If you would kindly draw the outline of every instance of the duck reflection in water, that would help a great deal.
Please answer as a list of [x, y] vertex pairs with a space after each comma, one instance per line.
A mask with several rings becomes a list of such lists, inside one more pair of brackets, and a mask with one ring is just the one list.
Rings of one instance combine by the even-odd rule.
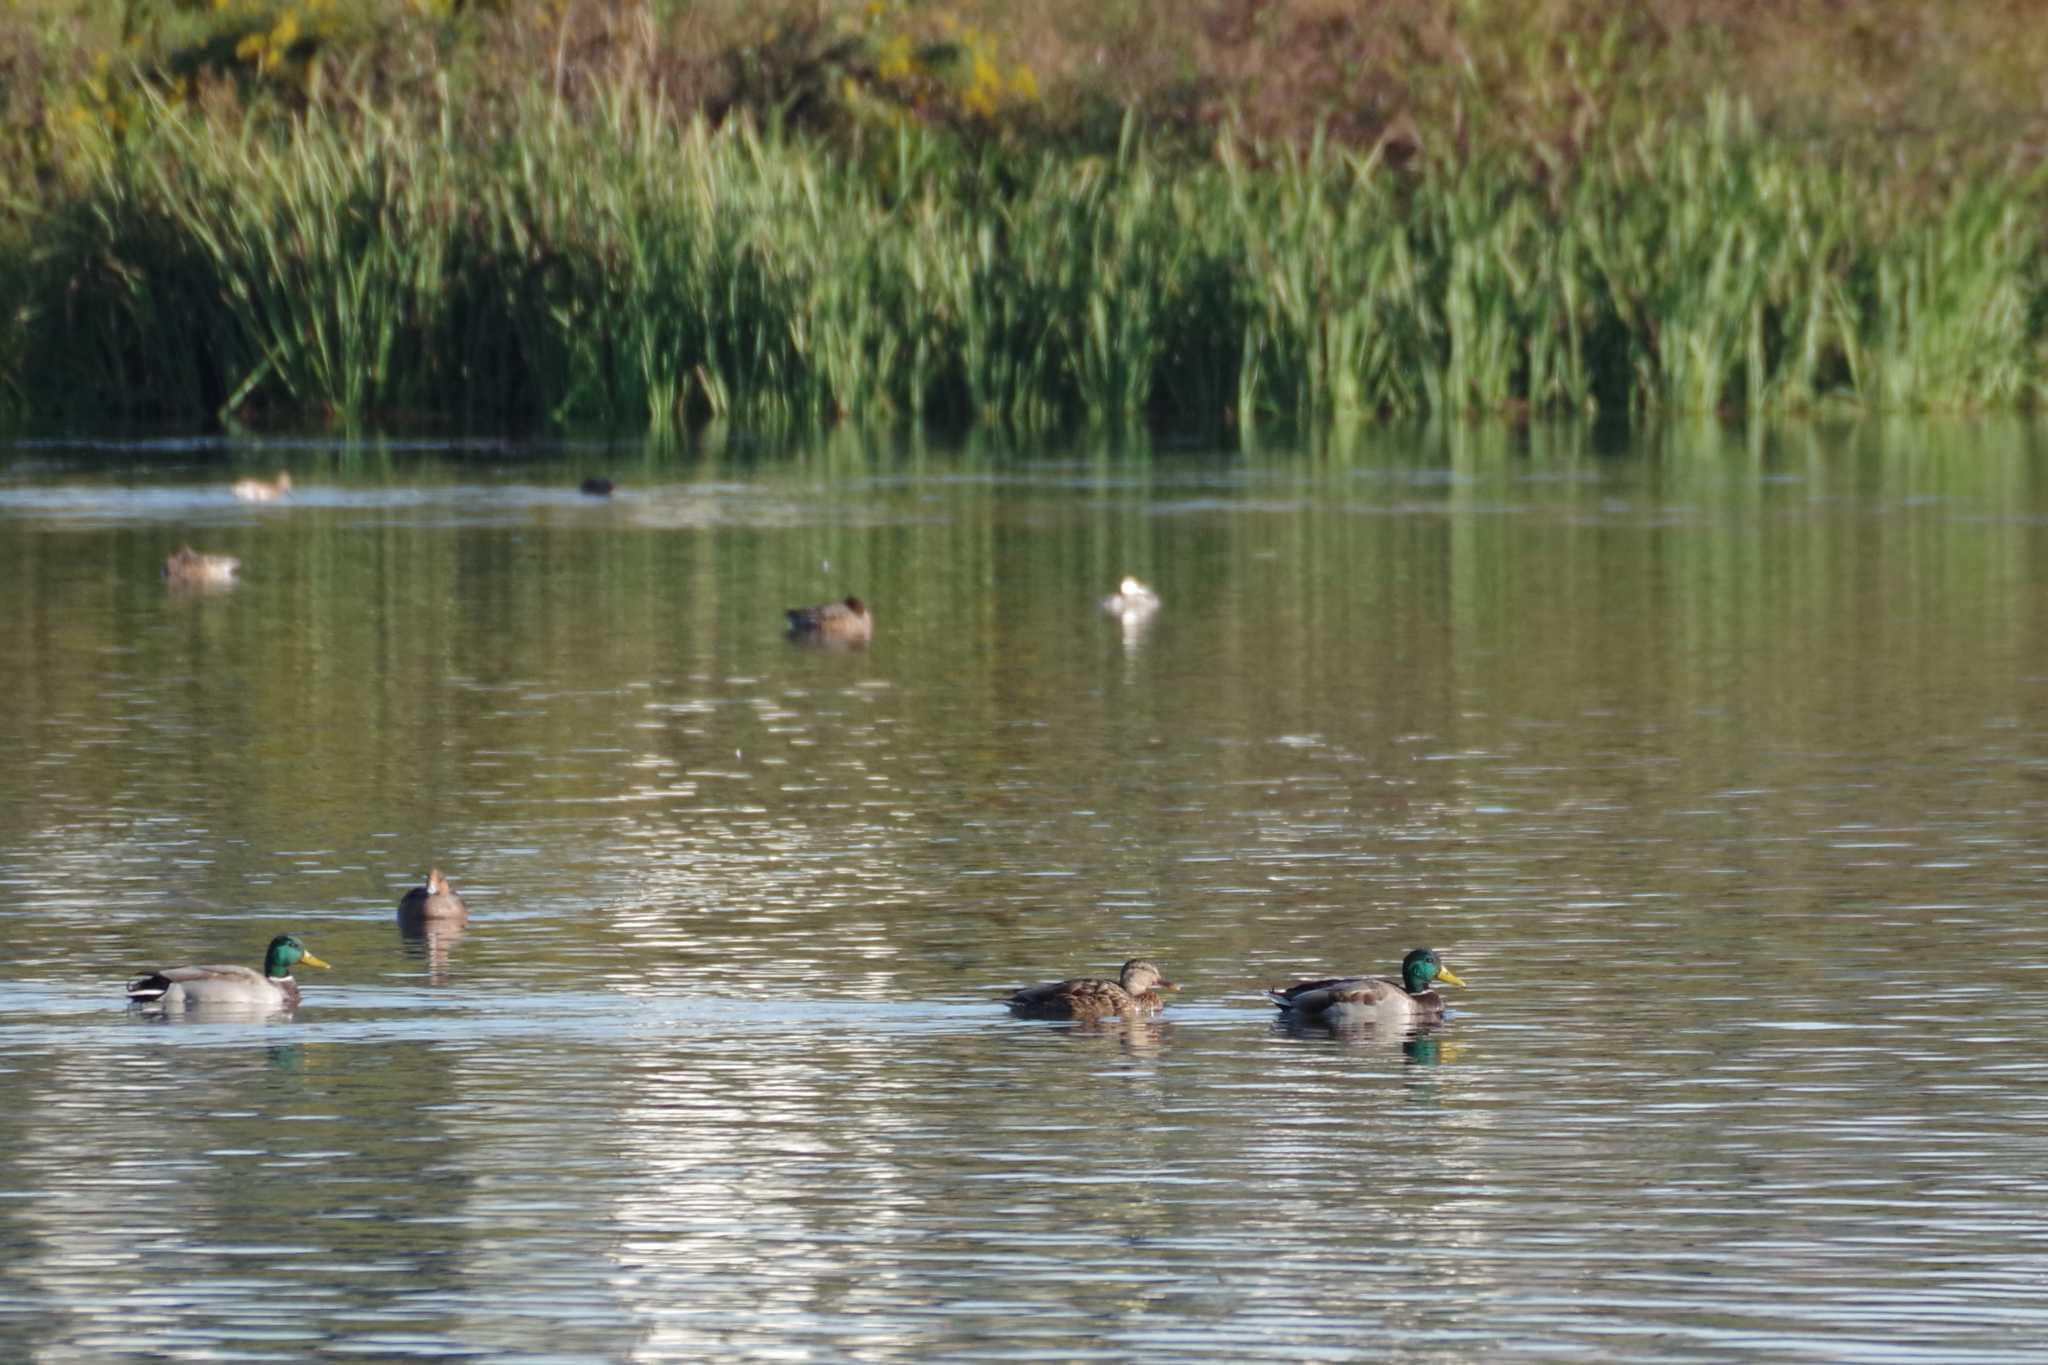
[[1149, 1057], [1162, 1052], [1174, 1026], [1155, 1013], [1110, 1015], [1071, 1019], [1051, 1030], [1081, 1037], [1115, 1040], [1120, 1051], [1129, 1057]]
[[1391, 1049], [1398, 1046], [1412, 1064], [1434, 1065], [1441, 1059], [1438, 1035], [1446, 1026], [1442, 1019], [1405, 1023], [1388, 1023], [1372, 1020], [1331, 1021], [1303, 1018], [1283, 1012], [1272, 1020], [1272, 1032], [1291, 1038], [1335, 1040], [1353, 1044], [1382, 1046]]
[[401, 918], [399, 928], [406, 955], [424, 959], [428, 984], [435, 986], [450, 985], [451, 948], [467, 931], [460, 921], [408, 920]]
[[1147, 959], [1132, 959], [1124, 964], [1116, 981], [1097, 978], [1075, 978], [1022, 988], [1008, 999], [1008, 1007], [1019, 1016], [1054, 1019], [1089, 1020], [1152, 1014], [1164, 1006], [1160, 991], [1179, 991], [1179, 985], [1166, 979], [1158, 966]]
[[1459, 1044], [1433, 1036], [1441, 1026], [1431, 1026], [1417, 1031], [1403, 1042], [1402, 1049], [1409, 1064], [1416, 1067], [1433, 1067], [1456, 1060]]

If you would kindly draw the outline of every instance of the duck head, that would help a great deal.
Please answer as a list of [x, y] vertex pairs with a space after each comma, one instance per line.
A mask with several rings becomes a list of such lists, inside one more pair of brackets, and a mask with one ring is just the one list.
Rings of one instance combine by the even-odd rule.
[[1408, 953], [1402, 962], [1402, 977], [1404, 989], [1411, 995], [1419, 994], [1431, 987], [1433, 983], [1440, 981], [1448, 984], [1462, 986], [1466, 984], [1454, 973], [1443, 965], [1435, 949], [1419, 948]]
[[280, 934], [273, 938], [267, 949], [264, 973], [266, 977], [276, 979], [290, 976], [294, 966], [301, 962], [314, 967], [326, 969], [329, 964], [315, 956], [292, 934]]
[[1160, 968], [1153, 962], [1143, 959], [1133, 959], [1124, 964], [1120, 972], [1120, 984], [1125, 991], [1133, 995], [1138, 995], [1150, 990], [1175, 991], [1180, 989], [1179, 985], [1166, 979]]

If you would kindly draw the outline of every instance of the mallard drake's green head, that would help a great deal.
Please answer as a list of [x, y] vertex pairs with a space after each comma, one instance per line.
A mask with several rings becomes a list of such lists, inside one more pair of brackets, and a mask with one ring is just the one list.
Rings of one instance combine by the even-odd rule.
[[1411, 995], [1417, 995], [1430, 988], [1434, 982], [1441, 981], [1448, 984], [1462, 986], [1466, 984], [1454, 973], [1443, 965], [1436, 951], [1428, 948], [1419, 948], [1408, 953], [1402, 961], [1402, 987]]
[[310, 966], [326, 969], [329, 964], [310, 953], [296, 937], [290, 934], [279, 934], [270, 942], [265, 959], [264, 974], [266, 978], [277, 979], [290, 976], [294, 966], [302, 961]]

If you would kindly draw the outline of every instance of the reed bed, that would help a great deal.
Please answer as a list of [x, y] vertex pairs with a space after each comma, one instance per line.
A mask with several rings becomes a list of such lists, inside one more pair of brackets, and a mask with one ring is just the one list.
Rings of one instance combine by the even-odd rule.
[[155, 103], [117, 139], [79, 143], [58, 174], [0, 188], [0, 406], [27, 419], [255, 420], [674, 429], [711, 417], [758, 423], [876, 420], [1053, 424], [1343, 423], [1423, 414], [1786, 411], [1839, 402], [1892, 411], [2016, 406], [2042, 391], [2048, 311], [2038, 187], [1981, 176], [1909, 195], [1758, 133], [1730, 104], [1588, 155], [1566, 175], [1485, 162], [1419, 176], [1330, 145], [1262, 151], [1229, 139], [1196, 165], [1151, 156], [1133, 133], [1114, 155], [970, 153], [907, 129], [861, 154], [677, 114], [652, 99], [622, 95], [574, 116], [538, 98], [496, 127], [468, 130], [446, 111], [309, 113], [273, 127]]

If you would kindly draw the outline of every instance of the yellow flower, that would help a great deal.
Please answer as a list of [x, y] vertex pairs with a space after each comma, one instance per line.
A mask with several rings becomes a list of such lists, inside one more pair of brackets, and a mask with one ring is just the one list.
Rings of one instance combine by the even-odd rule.
[[1034, 74], [1028, 65], [1019, 64], [1013, 71], [1010, 82], [1010, 89], [1017, 97], [1029, 101], [1036, 101], [1039, 97], [1039, 88]]
[[907, 34], [899, 34], [886, 42], [881, 50], [876, 69], [877, 77], [886, 82], [894, 82], [906, 79], [913, 73], [914, 65], [911, 41]]

